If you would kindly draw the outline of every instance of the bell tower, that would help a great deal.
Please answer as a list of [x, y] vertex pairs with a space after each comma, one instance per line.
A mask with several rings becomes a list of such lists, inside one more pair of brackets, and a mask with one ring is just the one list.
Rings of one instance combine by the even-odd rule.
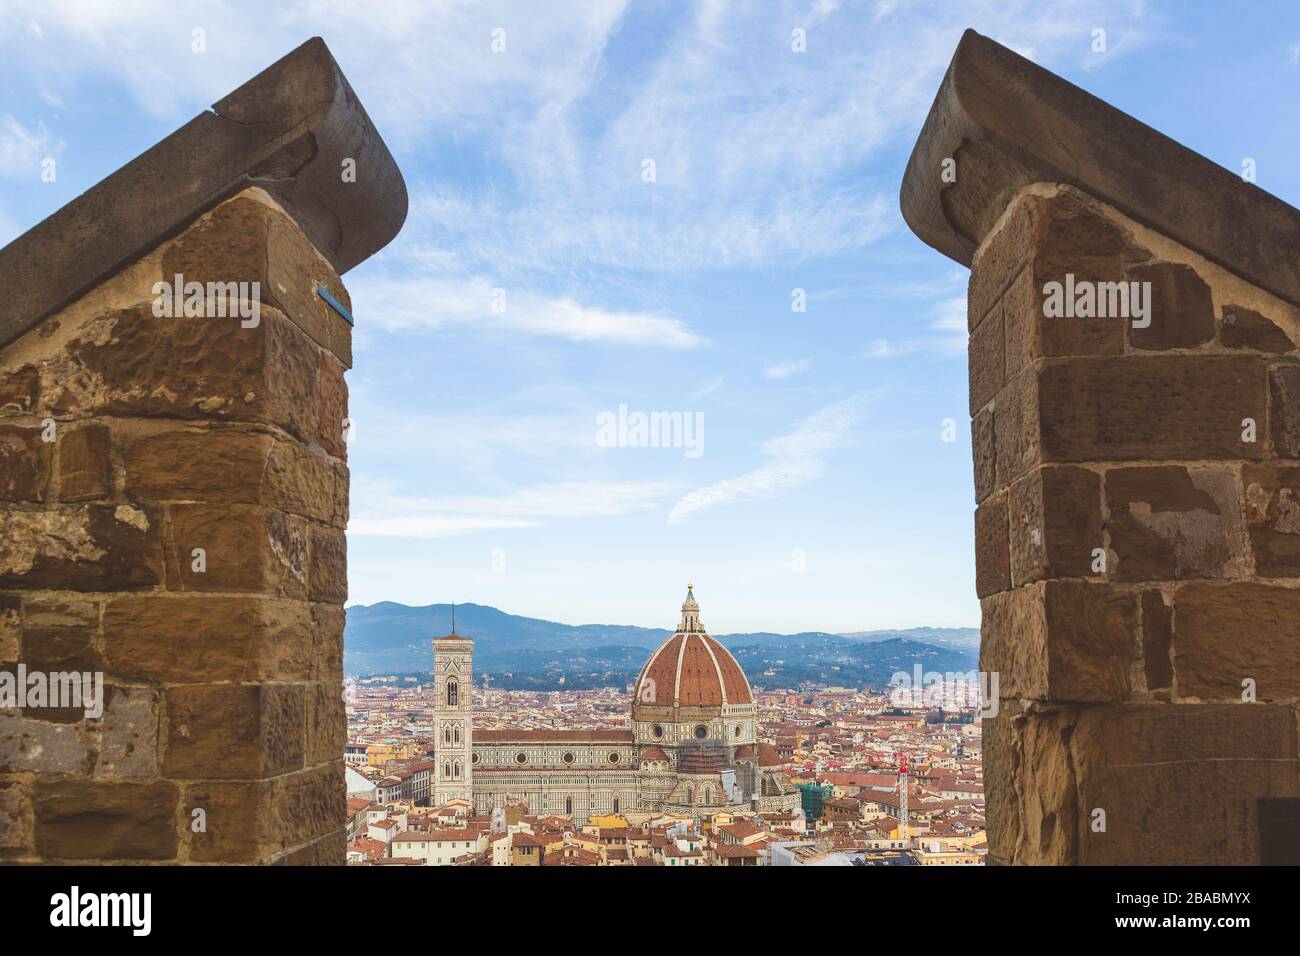
[[437, 735], [432, 805], [440, 806], [452, 799], [472, 800], [472, 658], [474, 641], [455, 633], [453, 610], [452, 631], [448, 636], [433, 638], [435, 694], [434, 723]]

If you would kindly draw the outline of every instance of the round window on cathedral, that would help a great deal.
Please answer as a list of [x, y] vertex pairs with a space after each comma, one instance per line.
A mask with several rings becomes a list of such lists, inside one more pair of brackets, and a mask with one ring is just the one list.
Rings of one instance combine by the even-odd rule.
[[608, 757], [610, 764], [616, 764], [620, 762], [621, 758], [620, 754], [616, 752], [611, 752]]
[[694, 730], [694, 736], [698, 739], [705, 739], [708, 735], [708, 727], [705, 725], [697, 725]]
[[661, 725], [656, 724], [652, 726], [651, 733], [655, 739], [660, 739], [664, 736], [664, 731]]
[[515, 756], [515, 761], [519, 764], [523, 764], [527, 762], [527, 754], [524, 752], [518, 752]]
[[480, 761], [480, 754], [476, 752], [471, 756], [471, 763], [477, 765]]
[[563, 762], [566, 764], [573, 764], [575, 760], [575, 756], [573, 752], [565, 752], [562, 757]]

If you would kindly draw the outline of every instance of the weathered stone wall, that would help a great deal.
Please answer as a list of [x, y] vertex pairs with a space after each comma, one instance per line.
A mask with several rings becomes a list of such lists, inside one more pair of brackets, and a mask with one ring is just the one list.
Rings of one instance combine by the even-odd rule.
[[[976, 494], [977, 587], [983, 610], [981, 669], [999, 673], [1000, 714], [985, 723], [985, 770], [991, 861], [1034, 864], [1259, 863], [1258, 799], [1300, 796], [1297, 738], [1300, 664], [1300, 310], [1071, 187], [1039, 183], [1020, 191], [976, 252], [969, 287], [970, 387]], [[1044, 285], [1067, 280], [1150, 282], [1150, 326], [1137, 329], [1130, 319], [1046, 317]]]
[[[345, 368], [350, 366], [350, 325], [315, 292], [319, 283], [346, 305], [347, 293], [330, 265], [267, 193], [250, 188], [205, 214], [181, 233], [0, 350], [0, 670], [102, 672], [106, 701], [102, 718], [42, 706], [0, 711], [0, 859], [25, 861], [343, 862], [345, 811], [341, 682], [347, 500]], [[249, 328], [238, 318], [154, 317], [155, 282], [259, 282], [260, 322]]]

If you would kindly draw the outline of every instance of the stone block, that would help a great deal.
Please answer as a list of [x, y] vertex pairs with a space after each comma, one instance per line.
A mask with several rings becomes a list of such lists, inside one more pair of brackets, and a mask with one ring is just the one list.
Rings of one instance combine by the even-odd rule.
[[33, 708], [27, 708], [28, 714], [20, 714], [12, 710], [0, 710], [0, 774], [23, 773], [88, 775], [93, 764], [94, 756], [90, 742], [82, 737], [80, 724], [68, 722], [54, 722], [32, 718], [28, 715], [37, 711]]
[[[1292, 707], [1272, 705], [1176, 705], [1154, 704], [1082, 708], [1068, 743], [1078, 789], [1077, 805], [1086, 822], [1097, 808], [1106, 811], [1104, 833], [1082, 825], [1078, 863], [1086, 865], [1138, 865], [1211, 866], [1255, 864], [1260, 860], [1256, 803], [1261, 796], [1300, 796], [1300, 767], [1297, 763], [1296, 716]], [[1196, 821], [1194, 838], [1188, 834], [1188, 821]]]
[[317, 374], [319, 349], [307, 336], [274, 308], [263, 306], [258, 326], [245, 329], [238, 318], [156, 318], [149, 303], [108, 313], [87, 323], [57, 359], [40, 362], [43, 400], [55, 417], [84, 417], [96, 414], [129, 417], [262, 422], [281, 426], [303, 440], [311, 440], [318, 428]]
[[996, 486], [996, 461], [994, 415], [992, 406], [981, 409], [972, 419], [972, 447], [973, 451], [975, 499], [977, 504], [984, 501]]
[[345, 864], [347, 840], [345, 828], [340, 828], [312, 842], [282, 855], [273, 862], [276, 866], [341, 866]]
[[1223, 584], [1189, 584], [1179, 589], [1174, 595], [1172, 645], [1174, 688], [1180, 696], [1211, 700], [1243, 701], [1243, 681], [1253, 681], [1256, 697], [1259, 701], [1293, 700], [1300, 697], [1300, 601], [1300, 589], [1245, 582]]
[[1240, 306], [1230, 304], [1223, 307], [1220, 331], [1220, 342], [1224, 347], [1232, 349], [1248, 349], [1278, 354], [1290, 352], [1296, 348], [1295, 343], [1280, 327], [1259, 312]]
[[249, 195], [240, 195], [218, 206], [167, 247], [162, 260], [163, 277], [169, 282], [179, 272], [186, 282], [245, 282], [258, 284], [260, 302], [284, 313], [321, 347], [332, 350], [344, 363], [351, 365], [351, 326], [318, 295], [317, 288], [322, 285], [350, 311], [350, 297], [336, 273], [293, 222], [279, 210]]
[[1300, 458], [1300, 365], [1287, 364], [1271, 368], [1269, 378], [1269, 406], [1274, 456], [1282, 458]]
[[1242, 515], [1236, 477], [1228, 466], [1155, 466], [1111, 469], [1104, 478], [1109, 516], [1106, 525], [1114, 558], [1110, 573], [1119, 581], [1181, 580], [1190, 578], [1242, 576], [1246, 568]]
[[93, 725], [93, 774], [97, 777], [155, 779], [158, 775], [160, 691], [152, 687], [105, 686], [106, 702], [102, 718]]
[[1011, 209], [998, 229], [988, 236], [977, 252], [972, 266], [968, 286], [968, 306], [969, 326], [972, 333], [992, 309], [1020, 271], [1030, 252], [1032, 237], [1028, 205], [1022, 201]]
[[340, 472], [345, 472], [345, 466], [317, 449], [313, 450], [296, 442], [276, 441], [266, 462], [266, 471], [270, 504], [282, 511], [329, 523], [337, 521], [339, 510], [338, 502], [340, 495], [346, 497], [347, 490], [338, 488]]
[[20, 656], [21, 610], [21, 598], [16, 595], [0, 595], [0, 665], [17, 662]]
[[137, 590], [161, 585], [163, 572], [161, 514], [151, 507], [136, 508], [128, 505], [90, 504], [35, 511], [0, 510], [0, 588], [38, 588], [87, 591]]
[[205, 782], [186, 786], [181, 808], [188, 819], [194, 819], [195, 810], [202, 810], [205, 829], [201, 832], [188, 832], [188, 857], [191, 862], [248, 864], [262, 862], [278, 849], [271, 821], [272, 785], [269, 781], [246, 782]]
[[1262, 463], [1244, 465], [1242, 479], [1244, 488], [1246, 517], [1256, 576], [1269, 578], [1283, 578], [1300, 577], [1300, 466], [1278, 463]]
[[1111, 702], [1129, 699], [1131, 691], [1131, 668], [1137, 657], [1138, 639], [1137, 596], [1107, 584], [1068, 580], [1053, 580], [1018, 587], [982, 600], [980, 670], [999, 675], [998, 695], [1004, 699], [1020, 698], [1063, 702]]
[[40, 377], [38, 370], [33, 365], [25, 365], [15, 369], [0, 370], [0, 418], [28, 416], [36, 413], [39, 407]]
[[59, 497], [61, 502], [73, 502], [102, 499], [110, 495], [113, 487], [110, 457], [110, 432], [107, 426], [89, 425], [60, 433], [58, 441], [59, 457]]
[[991, 785], [986, 788], [986, 813], [990, 862], [1026, 865], [1068, 865], [1077, 861], [1080, 832], [1080, 810], [1077, 803], [1076, 782], [1067, 747], [1077, 709], [1030, 704], [1027, 710], [1014, 703], [1004, 704], [996, 717], [982, 721], [984, 746], [984, 774]]
[[315, 840], [335, 830], [346, 817], [346, 788], [343, 759], [337, 758], [329, 763], [273, 780], [272, 828], [283, 849], [290, 849]]
[[148, 783], [42, 779], [37, 779], [33, 789], [36, 850], [45, 859], [88, 860], [171, 860], [176, 856], [178, 791], [174, 784], [164, 781]]
[[318, 682], [307, 685], [306, 692], [307, 718], [305, 762], [308, 767], [333, 761], [343, 752], [347, 742], [347, 725], [346, 710], [339, 685], [331, 682]]
[[33, 834], [34, 826], [28, 784], [15, 780], [0, 780], [0, 858], [23, 855], [31, 852], [33, 845]]
[[[252, 592], [278, 597], [301, 598], [306, 596], [307, 574], [307, 530], [302, 520], [257, 506], [200, 504], [169, 505], [168, 564], [168, 586], [170, 590], [189, 591]], [[201, 564], [194, 550], [202, 549]]]
[[994, 402], [994, 419], [996, 487], [1004, 487], [1042, 460], [1038, 381], [1035, 368], [1029, 365], [1009, 379], [1005, 388]]
[[1092, 576], [1093, 550], [1102, 546], [1100, 478], [1097, 473], [1073, 466], [1047, 466], [1032, 471], [1013, 484], [1010, 491], [1010, 565], [1012, 581], [1016, 586], [1045, 578]]
[[298, 681], [317, 679], [319, 629], [305, 604], [245, 596], [184, 596], [151, 595], [118, 597], [109, 603], [104, 612], [105, 667], [116, 677], [182, 683], [225, 681]]
[[1009, 588], [1011, 584], [1008, 545], [1008, 520], [1007, 497], [1004, 493], [988, 498], [975, 512], [976, 570], [976, 592], [980, 598]]
[[235, 780], [263, 779], [303, 768], [305, 740], [305, 706], [302, 685], [192, 684], [167, 687], [164, 694], [165, 736], [162, 770], [168, 778]]
[[990, 402], [1003, 386], [1005, 377], [1003, 320], [1001, 307], [995, 307], [992, 313], [971, 333], [967, 348], [969, 390], [969, 409], [972, 416]]
[[320, 400], [318, 441], [325, 450], [334, 457], [346, 460], [347, 455], [347, 429], [344, 423], [348, 421], [348, 392], [344, 374], [344, 367], [329, 354], [321, 353], [318, 374], [318, 389]]
[[0, 425], [0, 502], [44, 502], [47, 498], [52, 471], [53, 443], [42, 441], [42, 429], [38, 427], [25, 427], [10, 425]]
[[[1257, 459], [1264, 457], [1263, 433], [1266, 420], [1266, 379], [1264, 366], [1258, 358], [1241, 356], [1151, 355], [1142, 357], [1047, 359], [1037, 381], [1036, 403], [1041, 429], [1041, 460], [1055, 462], [1138, 460]], [[1243, 441], [1244, 420], [1250, 418], [1257, 424], [1257, 441]], [[1023, 427], [1032, 429], [1034, 420], [1025, 414]]]
[[314, 640], [313, 669], [309, 679], [341, 685], [343, 677], [343, 658], [345, 611], [340, 604], [318, 603], [311, 605], [312, 624], [311, 633]]
[[128, 495], [139, 500], [239, 503], [255, 503], [265, 499], [267, 460], [275, 440], [269, 434], [227, 428], [191, 427], [145, 435], [129, 442], [124, 453], [125, 489]]
[[310, 530], [310, 599], [314, 602], [321, 601], [343, 603], [347, 596], [347, 544], [344, 532], [337, 529], [312, 526]]
[[29, 597], [25, 601], [22, 618], [22, 659], [31, 670], [95, 672], [103, 670], [104, 662], [98, 646], [100, 604], [90, 601], [67, 601], [62, 599]]
[[1177, 348], [1194, 348], [1214, 339], [1216, 328], [1212, 297], [1209, 287], [1190, 266], [1170, 262], [1158, 262], [1129, 269], [1129, 280], [1149, 284], [1150, 296], [1147, 301], [1150, 309], [1150, 324], [1143, 328], [1134, 327], [1131, 322], [1126, 322], [1130, 342], [1135, 348], [1153, 350]]
[[1140, 600], [1142, 627], [1142, 642], [1145, 678], [1147, 689], [1153, 691], [1171, 688], [1173, 675], [1170, 655], [1172, 638], [1172, 608], [1166, 604], [1160, 591], [1143, 591]]
[[[1285, 706], [1120, 704], [1077, 708], [1035, 705], [1022, 710], [1013, 704], [985, 723], [985, 774], [1001, 784], [989, 788], [987, 800], [990, 858], [999, 862], [1035, 865], [1239, 865], [1259, 862], [1256, 803], [1260, 796], [1294, 796], [1300, 789], [1296, 757], [1296, 723], [1294, 709]], [[1187, 839], [1188, 820], [1198, 820], [1196, 839]], [[1104, 811], [1105, 830], [1092, 826]]]

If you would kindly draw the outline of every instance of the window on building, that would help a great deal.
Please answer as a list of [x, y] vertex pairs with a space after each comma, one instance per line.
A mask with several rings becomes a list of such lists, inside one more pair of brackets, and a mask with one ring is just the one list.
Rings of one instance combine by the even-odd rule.
[[458, 706], [458, 683], [454, 680], [450, 680], [446, 686], [446, 690], [447, 706]]
[[573, 811], [573, 805], [572, 798], [566, 798], [565, 803], [565, 814], [571, 816]]
[[618, 814], [620, 811], [620, 802], [618, 798], [613, 799], [613, 813]]

